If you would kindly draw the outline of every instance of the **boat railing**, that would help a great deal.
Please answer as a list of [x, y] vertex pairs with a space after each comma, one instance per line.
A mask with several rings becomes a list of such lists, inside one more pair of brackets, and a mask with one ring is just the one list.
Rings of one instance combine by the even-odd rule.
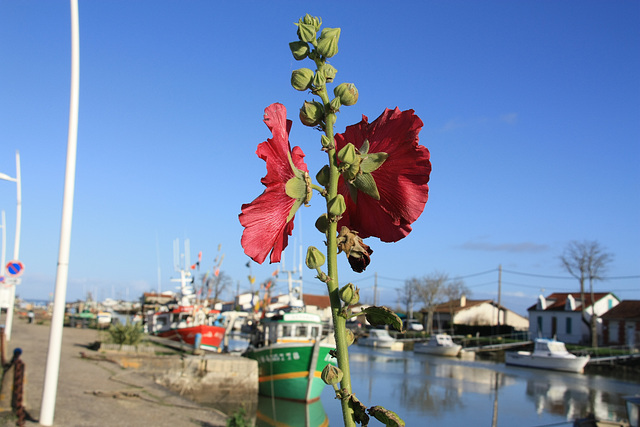
[[477, 333], [474, 337], [470, 335], [464, 336], [457, 335], [452, 337], [453, 340], [463, 345], [463, 348], [472, 347], [480, 347], [493, 346], [511, 343], [532, 341], [529, 331], [514, 331], [508, 334], [504, 334], [485, 336], [481, 336]]

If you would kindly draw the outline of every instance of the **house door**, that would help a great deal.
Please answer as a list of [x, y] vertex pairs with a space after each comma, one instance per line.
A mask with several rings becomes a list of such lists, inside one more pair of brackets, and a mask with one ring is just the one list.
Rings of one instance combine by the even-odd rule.
[[552, 330], [551, 337], [554, 338], [557, 336], [557, 319], [554, 315], [551, 320], [552, 320]]
[[636, 343], [635, 342], [635, 326], [634, 322], [626, 322], [626, 345], [631, 348], [634, 348]]

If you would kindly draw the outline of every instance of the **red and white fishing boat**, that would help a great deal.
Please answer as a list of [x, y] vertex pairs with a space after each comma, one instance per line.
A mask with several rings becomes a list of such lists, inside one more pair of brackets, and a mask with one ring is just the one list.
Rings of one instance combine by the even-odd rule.
[[180, 282], [180, 291], [177, 304], [165, 306], [162, 310], [147, 315], [146, 324], [148, 333], [154, 335], [187, 344], [195, 349], [200, 349], [217, 352], [222, 351], [224, 338], [226, 329], [223, 325], [223, 321], [219, 311], [210, 309], [198, 303], [195, 292], [191, 283], [191, 273], [183, 265], [180, 269], [180, 279], [172, 279]]

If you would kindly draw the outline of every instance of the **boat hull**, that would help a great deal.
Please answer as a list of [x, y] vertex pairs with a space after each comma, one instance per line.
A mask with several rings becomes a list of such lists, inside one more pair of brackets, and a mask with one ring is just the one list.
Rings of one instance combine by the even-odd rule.
[[329, 420], [320, 400], [310, 403], [293, 401], [271, 397], [267, 397], [261, 396], [258, 401], [258, 406], [256, 416], [256, 427], [270, 427], [274, 426], [283, 427], [296, 427], [300, 426], [317, 427], [329, 427]]
[[221, 348], [221, 344], [225, 333], [225, 328], [217, 326], [203, 325], [199, 325], [197, 326], [187, 327], [169, 330], [156, 333], [157, 336], [188, 344], [195, 347], [196, 345], [196, 338], [200, 333], [200, 339], [199, 348], [209, 351], [219, 352]]
[[360, 338], [357, 342], [358, 345], [376, 348], [391, 349], [396, 341], [379, 340], [366, 338]]
[[269, 396], [300, 401], [312, 402], [318, 399], [325, 385], [321, 378], [322, 371], [326, 365], [330, 363], [335, 365], [335, 360], [328, 352], [336, 347], [322, 344], [317, 345], [317, 354], [314, 366], [310, 367], [313, 363], [315, 343], [281, 343], [258, 348], [251, 348], [244, 354], [248, 357], [257, 361], [259, 370], [259, 393], [264, 396]]
[[462, 346], [457, 344], [452, 346], [436, 346], [420, 343], [416, 343], [414, 346], [414, 352], [417, 353], [430, 354], [434, 355], [443, 356], [454, 357], [458, 355], [462, 347]]
[[577, 373], [583, 373], [585, 365], [589, 362], [589, 356], [573, 357], [553, 357], [537, 356], [528, 352], [507, 352], [505, 355], [505, 363], [508, 365], [532, 368], [552, 370]]

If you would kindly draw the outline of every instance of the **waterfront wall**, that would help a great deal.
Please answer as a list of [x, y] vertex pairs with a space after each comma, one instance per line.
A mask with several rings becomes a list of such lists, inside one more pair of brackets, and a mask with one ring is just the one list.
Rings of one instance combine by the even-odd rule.
[[117, 352], [107, 352], [107, 357], [124, 368], [136, 369], [145, 374], [153, 376], [155, 382], [196, 402], [217, 408], [223, 411], [227, 408], [235, 408], [243, 405], [250, 407], [257, 404], [258, 394], [258, 368], [257, 361], [242, 357], [220, 354], [158, 356], [141, 354], [129, 354]]

